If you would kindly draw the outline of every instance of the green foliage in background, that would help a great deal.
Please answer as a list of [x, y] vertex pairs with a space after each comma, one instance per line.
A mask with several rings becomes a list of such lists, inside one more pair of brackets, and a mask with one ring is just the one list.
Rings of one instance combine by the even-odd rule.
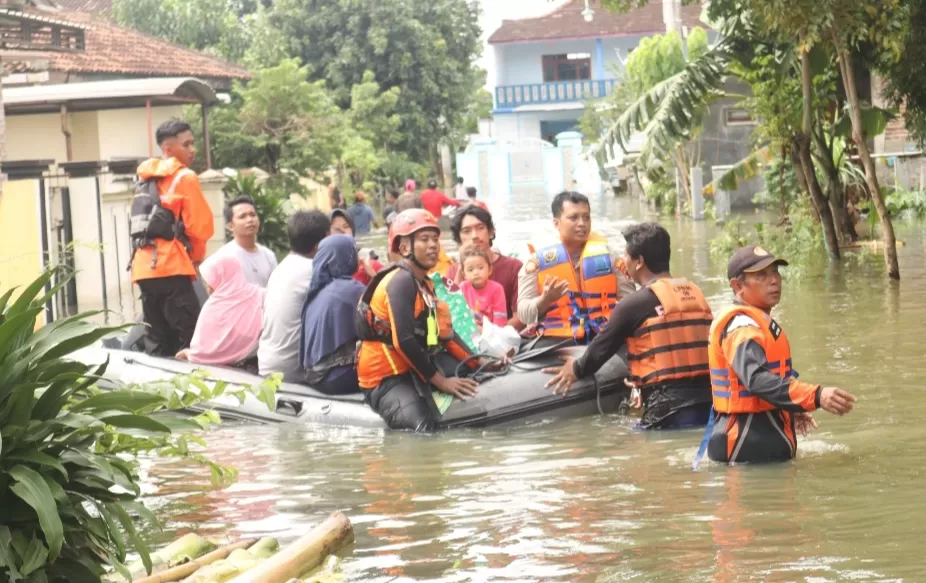
[[[158, 524], [151, 512], [139, 500], [142, 493], [135, 458], [141, 454], [178, 457], [207, 465], [217, 483], [234, 479], [234, 472], [209, 462], [194, 450], [204, 442], [197, 434], [220, 420], [214, 411], [190, 418], [179, 414], [178, 409], [199, 405], [227, 393], [242, 399], [251, 391], [272, 408], [275, 400], [273, 382], [257, 388], [232, 390], [222, 383], [207, 383], [202, 376], [181, 377], [153, 385], [117, 387], [103, 392], [95, 386], [109, 363], [97, 366], [82, 363], [78, 351], [121, 329], [97, 326], [89, 320], [98, 313], [85, 313], [35, 328], [47, 302], [67, 284], [69, 277], [56, 278], [55, 270], [47, 272], [18, 293], [11, 289], [0, 295], [0, 522], [0, 581], [95, 583], [106, 570], [113, 567], [128, 576], [123, 564], [130, 549], [138, 552], [150, 570], [150, 556], [139, 530]], [[57, 281], [46, 294], [45, 286]]]

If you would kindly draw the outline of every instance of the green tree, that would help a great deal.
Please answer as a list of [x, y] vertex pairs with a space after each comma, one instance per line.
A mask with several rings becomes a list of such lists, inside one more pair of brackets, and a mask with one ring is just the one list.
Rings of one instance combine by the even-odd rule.
[[198, 50], [209, 51], [232, 61], [240, 61], [250, 45], [251, 39], [249, 34], [251, 15], [258, 8], [255, 4], [239, 0], [113, 0], [112, 14], [117, 22], [149, 34], [165, 38], [177, 44]]
[[460, 127], [468, 110], [479, 76], [474, 63], [481, 51], [478, 7], [464, 0], [393, 0], [386, 2], [358, 2], [354, 0], [276, 0], [270, 12], [271, 21], [289, 41], [295, 55], [311, 65], [311, 80], [325, 79], [338, 105], [345, 109], [350, 105], [352, 87], [362, 82], [367, 71], [372, 71], [382, 90], [400, 89], [403, 94], [396, 111], [401, 120], [397, 150], [417, 159], [435, 159], [437, 144], [453, 128]]

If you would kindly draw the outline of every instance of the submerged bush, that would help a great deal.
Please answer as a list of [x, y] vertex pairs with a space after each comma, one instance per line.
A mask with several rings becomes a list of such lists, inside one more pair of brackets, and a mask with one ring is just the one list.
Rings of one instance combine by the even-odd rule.
[[133, 517], [140, 517], [148, 525], [156, 525], [156, 518], [139, 500], [141, 492], [135, 458], [144, 453], [184, 458], [208, 465], [216, 481], [232, 480], [234, 472], [216, 465], [191, 450], [191, 443], [204, 443], [195, 433], [220, 420], [214, 411], [190, 418], [176, 411], [231, 393], [241, 398], [250, 390], [271, 407], [275, 398], [272, 385], [230, 391], [223, 383], [207, 384], [202, 376], [182, 377], [152, 385], [119, 387], [104, 392], [95, 386], [109, 362], [96, 367], [80, 362], [75, 352], [91, 346], [121, 328], [101, 327], [89, 322], [96, 312], [77, 315], [35, 329], [46, 304], [69, 280], [66, 276], [46, 293], [46, 286], [55, 280], [56, 271], [49, 271], [25, 288], [14, 302], [14, 289], [0, 295], [0, 580], [35, 582], [96, 582], [111, 567], [129, 578], [123, 565], [128, 548], [137, 551], [150, 572], [150, 556]]

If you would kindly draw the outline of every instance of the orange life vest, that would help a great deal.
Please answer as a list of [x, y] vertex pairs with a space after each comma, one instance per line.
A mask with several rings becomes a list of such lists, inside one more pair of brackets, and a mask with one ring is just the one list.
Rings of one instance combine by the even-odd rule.
[[577, 274], [567, 250], [560, 241], [540, 248], [536, 255], [538, 267], [538, 292], [542, 293], [545, 280], [555, 277], [568, 282], [568, 292], [549, 308], [541, 324], [544, 336], [566, 337], [578, 340], [586, 337], [586, 331], [597, 333], [606, 322], [618, 299], [618, 287], [606, 239], [598, 235], [592, 234], [586, 244], [580, 259], [580, 268]]
[[645, 320], [628, 341], [628, 360], [632, 380], [643, 385], [651, 385], [667, 381], [707, 376], [709, 370], [708, 355], [709, 333], [712, 320], [712, 312], [700, 289], [685, 278], [656, 280], [647, 287], [656, 294], [661, 306], [656, 311], [660, 314]]
[[753, 338], [761, 343], [767, 356], [769, 371], [785, 378], [797, 376], [793, 370], [789, 343], [785, 331], [765, 312], [752, 306], [736, 305], [725, 310], [715, 319], [710, 331], [709, 359], [714, 409], [719, 413], [757, 413], [777, 409], [774, 405], [752, 394], [741, 381], [724, 355], [722, 347], [726, 329], [733, 318], [738, 315], [747, 315], [759, 325]]

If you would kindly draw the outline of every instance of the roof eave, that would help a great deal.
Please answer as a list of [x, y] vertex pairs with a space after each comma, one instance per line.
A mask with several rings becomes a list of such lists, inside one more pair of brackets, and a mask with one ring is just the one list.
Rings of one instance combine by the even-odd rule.
[[647, 31], [637, 31], [625, 33], [592, 34], [586, 35], [575, 35], [553, 36], [540, 38], [524, 39], [492, 40], [492, 38], [488, 39], [488, 44], [492, 45], [511, 44], [525, 44], [547, 42], [552, 41], [579, 40], [613, 38], [622, 38], [638, 36], [648, 36], [665, 33], [665, 29], [658, 29]]

